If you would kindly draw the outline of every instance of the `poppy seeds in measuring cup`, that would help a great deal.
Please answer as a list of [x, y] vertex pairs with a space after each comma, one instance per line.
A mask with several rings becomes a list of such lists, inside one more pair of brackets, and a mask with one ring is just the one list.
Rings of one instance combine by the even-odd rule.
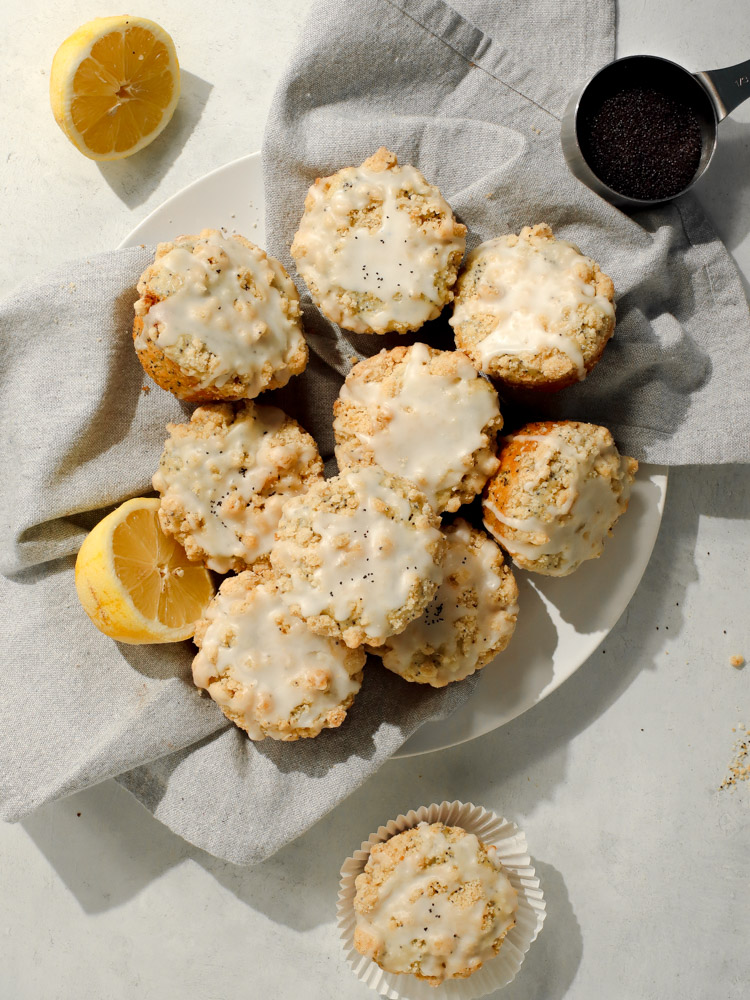
[[579, 123], [579, 139], [584, 156], [592, 169], [605, 184], [622, 195], [643, 200], [659, 200], [676, 196], [690, 184], [699, 166], [702, 143], [700, 123], [695, 111], [688, 105], [668, 94], [649, 87], [627, 87], [605, 96]]

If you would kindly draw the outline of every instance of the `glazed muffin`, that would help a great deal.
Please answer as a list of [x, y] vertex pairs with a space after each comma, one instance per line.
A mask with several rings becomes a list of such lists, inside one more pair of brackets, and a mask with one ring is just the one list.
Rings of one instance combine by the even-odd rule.
[[354, 946], [388, 973], [411, 974], [435, 987], [447, 980], [467, 978], [498, 953], [509, 930], [514, 926], [518, 905], [517, 894], [496, 855], [496, 849], [461, 828], [423, 822], [372, 847], [365, 869], [356, 879]]
[[437, 350], [420, 343], [407, 347], [396, 347], [359, 362], [350, 372], [334, 406], [335, 453], [340, 468], [376, 464], [415, 483], [436, 512], [455, 511], [462, 504], [472, 500], [499, 466], [494, 453], [496, 432], [503, 426], [496, 393], [488, 381], [480, 376], [464, 353]]
[[188, 424], [168, 424], [169, 435], [152, 485], [161, 495], [159, 518], [163, 531], [179, 540], [190, 560], [203, 562], [216, 572], [240, 571], [269, 555], [284, 500], [307, 490], [311, 484], [322, 479], [323, 465], [314, 440], [300, 425], [277, 408], [244, 401], [237, 403], [215, 403], [196, 408]]
[[467, 677], [487, 664], [508, 645], [515, 629], [518, 611], [518, 591], [514, 577], [499, 548], [484, 532], [474, 529], [464, 520], [459, 519], [443, 530], [446, 537], [446, 551], [443, 564], [443, 579], [434, 598], [424, 614], [374, 652], [381, 656], [385, 667], [409, 681], [440, 687]]
[[279, 597], [273, 574], [266, 563], [225, 580], [196, 628], [194, 640], [199, 649], [192, 666], [195, 685], [207, 691], [226, 716], [254, 740], [272, 739], [288, 741], [317, 736], [323, 729], [340, 727], [361, 685], [365, 653], [347, 648], [341, 640], [313, 634], [300, 619], [290, 614]]
[[483, 243], [470, 254], [459, 280], [452, 320], [457, 347], [466, 352], [481, 371], [511, 386], [554, 391], [584, 379], [599, 359], [615, 327], [614, 285], [594, 261], [582, 254], [574, 244], [556, 239], [548, 225], [541, 224]]
[[359, 166], [347, 167], [328, 177], [318, 179], [308, 192], [303, 216], [290, 251], [316, 305], [328, 319], [353, 332], [376, 334], [413, 332], [435, 317], [453, 297], [453, 287], [465, 246], [466, 227], [456, 221], [451, 209], [439, 191], [413, 165], [398, 166], [396, 155], [383, 147]]
[[182, 236], [171, 242], [158, 244], [154, 262], [144, 272], [137, 285], [140, 297], [135, 304], [133, 339], [140, 362], [156, 383], [183, 400], [198, 402], [254, 398], [264, 390], [285, 386], [291, 377], [305, 370], [308, 350], [301, 330], [299, 297], [296, 288], [281, 264], [242, 236], [225, 236], [215, 230], [205, 229], [197, 236]]
[[520, 568], [551, 576], [566, 576], [578, 568], [584, 560], [600, 557], [606, 538], [619, 518], [627, 509], [631, 488], [638, 464], [633, 458], [620, 455], [609, 431], [605, 427], [572, 421], [531, 423], [502, 440], [499, 452], [500, 468], [487, 485], [483, 501], [484, 524]]
[[424, 611], [440, 584], [444, 542], [438, 519], [422, 494], [412, 483], [375, 466], [347, 470], [333, 478], [313, 485], [307, 493], [285, 502], [270, 557], [286, 604], [316, 633], [339, 637], [351, 648], [366, 642], [377, 647], [389, 636], [401, 631]]

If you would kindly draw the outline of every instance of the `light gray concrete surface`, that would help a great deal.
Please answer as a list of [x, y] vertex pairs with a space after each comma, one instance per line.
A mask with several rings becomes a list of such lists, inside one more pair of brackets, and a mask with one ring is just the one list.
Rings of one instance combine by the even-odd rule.
[[[549, 699], [499, 731], [448, 752], [393, 762], [303, 837], [256, 870], [237, 869], [190, 847], [162, 826], [112, 782], [47, 807], [17, 826], [0, 825], [0, 999], [5, 1000], [194, 1000], [365, 998], [376, 995], [356, 982], [340, 957], [334, 921], [338, 866], [378, 823], [412, 806], [457, 796], [502, 812], [525, 829], [550, 907], [546, 927], [503, 1000], [738, 1000], [750, 996], [750, 785], [720, 791], [740, 722], [750, 727], [750, 669], [730, 666], [732, 654], [749, 655], [750, 476], [744, 467], [673, 470], [662, 528], [649, 568], [627, 612], [599, 650]], [[151, 208], [212, 168], [259, 147], [268, 102], [306, 8], [305, 0], [273, 2], [154, 0], [139, 10], [160, 22], [176, 37], [186, 85], [176, 123], [145, 153], [131, 161], [97, 167], [68, 145], [53, 123], [47, 104], [48, 66], [59, 41], [80, 23], [109, 10], [81, 0], [14, 0], [4, 7], [4, 58], [0, 78], [0, 134], [3, 138], [0, 287], [4, 290], [63, 258], [115, 246]], [[620, 13], [620, 54], [646, 50], [676, 59], [694, 70], [730, 64], [750, 55], [750, 11], [742, 0], [664, 0], [660, 5], [625, 0]], [[701, 198], [747, 278], [750, 268], [750, 104], [722, 126], [718, 159], [701, 185]]]

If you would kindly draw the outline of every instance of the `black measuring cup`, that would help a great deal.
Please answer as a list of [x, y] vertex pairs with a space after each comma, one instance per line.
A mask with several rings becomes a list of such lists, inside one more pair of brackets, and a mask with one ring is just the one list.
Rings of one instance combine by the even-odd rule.
[[[750, 95], [750, 60], [730, 67], [693, 74], [678, 64], [660, 57], [648, 55], [636, 55], [618, 59], [601, 68], [570, 100], [562, 121], [561, 142], [566, 161], [573, 174], [589, 187], [615, 205], [632, 208], [647, 207], [668, 201], [689, 189], [707, 169], [713, 157], [717, 144], [718, 124]], [[632, 91], [634, 87], [654, 93], [684, 109], [694, 130], [700, 130], [700, 143], [697, 163], [690, 179], [665, 197], [642, 198], [622, 193], [604, 182], [589, 162], [593, 157], [587, 147], [592, 120], [606, 98], [628, 91]]]

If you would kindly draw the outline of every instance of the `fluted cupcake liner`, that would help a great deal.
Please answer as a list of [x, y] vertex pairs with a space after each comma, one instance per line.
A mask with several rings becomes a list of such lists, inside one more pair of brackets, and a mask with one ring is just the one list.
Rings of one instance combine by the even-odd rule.
[[[339, 932], [347, 962], [359, 979], [388, 1000], [476, 1000], [510, 983], [518, 972], [529, 948], [540, 932], [546, 915], [546, 907], [539, 881], [530, 862], [525, 835], [516, 825], [492, 812], [471, 803], [445, 801], [410, 811], [378, 828], [342, 866], [337, 911]], [[518, 895], [518, 907], [515, 926], [508, 932], [498, 953], [467, 979], [449, 979], [436, 988], [411, 975], [388, 973], [355, 949], [354, 942], [356, 916], [353, 904], [355, 893], [355, 879], [365, 868], [372, 846], [418, 824], [423, 821], [461, 827], [497, 849], [496, 855]]]

